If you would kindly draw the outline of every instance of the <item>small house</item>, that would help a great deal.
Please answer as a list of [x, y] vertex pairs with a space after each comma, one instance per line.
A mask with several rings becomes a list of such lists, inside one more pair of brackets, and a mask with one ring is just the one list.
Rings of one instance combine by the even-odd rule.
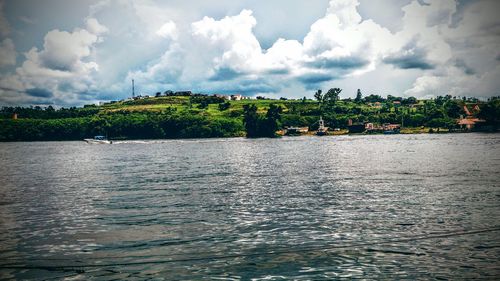
[[348, 125], [348, 132], [351, 133], [362, 133], [366, 131], [365, 126], [364, 124], [351, 124], [353, 125]]
[[386, 131], [390, 131], [399, 130], [401, 126], [400, 124], [392, 124], [386, 123], [382, 125], [383, 130]]
[[482, 125], [485, 121], [477, 118], [462, 118], [457, 120], [457, 125], [459, 125], [462, 130], [474, 130], [478, 125]]
[[231, 100], [238, 101], [242, 100], [242, 95], [240, 94], [233, 94], [235, 95], [231, 95]]
[[231, 100], [231, 96], [219, 94], [214, 94], [213, 96], [217, 97], [218, 98], [226, 99], [227, 100]]

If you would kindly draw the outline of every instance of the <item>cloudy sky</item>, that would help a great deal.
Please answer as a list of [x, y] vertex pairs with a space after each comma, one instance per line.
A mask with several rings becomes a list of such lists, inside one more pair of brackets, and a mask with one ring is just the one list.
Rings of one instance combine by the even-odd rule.
[[316, 89], [343, 88], [342, 97], [355, 96], [358, 87], [365, 94], [429, 97], [443, 95], [487, 97], [500, 95], [500, 21], [498, 16], [500, 1], [430, 0], [272, 0], [262, 1], [240, 0], [84, 0], [77, 1], [56, 0], [0, 0], [0, 105], [42, 105], [71, 106], [125, 98], [131, 95], [131, 78], [135, 79], [138, 94], [153, 94], [158, 91], [173, 90], [189, 90], [206, 93], [237, 93], [275, 97], [311, 97]]

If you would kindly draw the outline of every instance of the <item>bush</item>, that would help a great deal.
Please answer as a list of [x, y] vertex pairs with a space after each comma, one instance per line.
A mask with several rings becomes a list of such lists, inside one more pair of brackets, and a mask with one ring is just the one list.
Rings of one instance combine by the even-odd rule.
[[228, 102], [223, 102], [225, 103], [220, 103], [218, 106], [220, 111], [224, 111], [230, 108], [231, 104]]

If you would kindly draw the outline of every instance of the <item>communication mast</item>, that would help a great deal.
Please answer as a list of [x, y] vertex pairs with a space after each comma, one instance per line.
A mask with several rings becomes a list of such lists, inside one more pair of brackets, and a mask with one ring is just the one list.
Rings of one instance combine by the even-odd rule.
[[132, 79], [132, 98], [135, 98], [135, 90], [134, 83], [134, 79]]

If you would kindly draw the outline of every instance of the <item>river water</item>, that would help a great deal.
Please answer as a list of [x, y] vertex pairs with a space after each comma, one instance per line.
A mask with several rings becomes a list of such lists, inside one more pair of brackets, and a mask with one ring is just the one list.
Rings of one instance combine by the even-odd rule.
[[319, 137], [285, 137], [278, 139], [213, 139], [118, 142], [112, 145], [91, 145], [81, 142], [0, 143], [0, 279], [16, 279], [121, 280], [125, 279], [180, 280], [328, 280], [340, 278], [393, 279], [498, 279], [500, 275], [500, 134], [429, 134], [425, 135], [394, 135]]

